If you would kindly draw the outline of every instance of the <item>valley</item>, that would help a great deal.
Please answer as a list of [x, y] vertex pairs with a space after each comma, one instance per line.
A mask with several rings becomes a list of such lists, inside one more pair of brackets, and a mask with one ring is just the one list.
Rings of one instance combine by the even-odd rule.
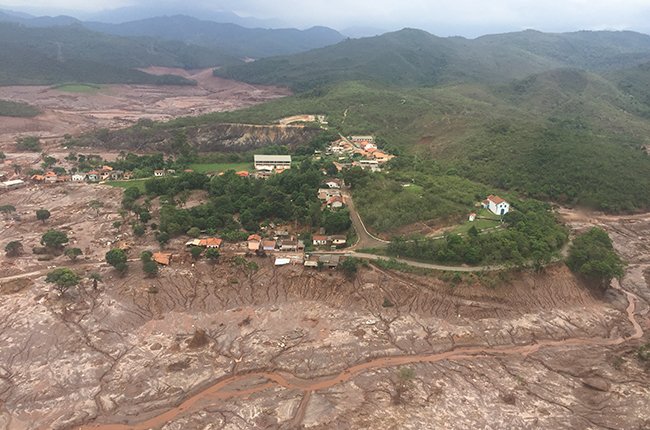
[[353, 429], [650, 429], [650, 120], [650, 35], [613, 31], [546, 33], [530, 30], [470, 38], [438, 36], [410, 28], [356, 40], [329, 28], [261, 29], [179, 15], [111, 23], [0, 12], [0, 33], [7, 42], [0, 59], [0, 430]]
[[[631, 266], [621, 282], [604, 295], [587, 290], [562, 264], [552, 265], [541, 273], [511, 272], [504, 275], [467, 275], [456, 285], [442, 277], [410, 274], [369, 265], [351, 281], [336, 270], [314, 271], [298, 266], [274, 267], [269, 259], [252, 257], [258, 268], [251, 271], [237, 264], [226, 249], [218, 263], [179, 259], [148, 280], [135, 265], [122, 277], [101, 261], [106, 241], [112, 241], [111, 224], [117, 219], [116, 189], [98, 185], [60, 185], [36, 189], [25, 188], [4, 194], [20, 209], [22, 221], [5, 226], [0, 235], [3, 242], [18, 237], [29, 247], [48, 227], [69, 231], [75, 245], [85, 250], [83, 261], [64, 263], [65, 255], [41, 264], [29, 256], [4, 261], [0, 274], [3, 337], [0, 424], [9, 429], [141, 429], [162, 427], [201, 428], [211, 423], [239, 429], [253, 425], [280, 428], [419, 427], [433, 423], [459, 429], [474, 426], [556, 428], [642, 428], [650, 422], [647, 407], [648, 374], [635, 352], [650, 328], [647, 248], [650, 215], [610, 216], [563, 211], [563, 217], [575, 230], [597, 225], [606, 229]], [[102, 279], [96, 291], [86, 280], [65, 299], [58, 298], [36, 272], [45, 265], [67, 265], [80, 272], [100, 271]], [[47, 224], [29, 220], [28, 213], [53, 199], [58, 201]], [[106, 202], [100, 216], [85, 202], [94, 197]], [[136, 244], [130, 255], [154, 246], [150, 238]], [[174, 240], [165, 247], [178, 254], [183, 242]], [[484, 276], [494, 276], [494, 287], [484, 286]]]

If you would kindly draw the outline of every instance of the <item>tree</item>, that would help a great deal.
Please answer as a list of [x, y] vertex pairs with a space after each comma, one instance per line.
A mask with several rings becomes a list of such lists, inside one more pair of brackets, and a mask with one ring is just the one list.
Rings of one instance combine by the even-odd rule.
[[79, 248], [69, 248], [65, 250], [64, 254], [68, 257], [69, 257], [71, 261], [75, 261], [76, 260], [78, 256], [82, 255], [82, 250]]
[[613, 278], [619, 278], [623, 276], [625, 266], [623, 262], [614, 250], [612, 242], [607, 233], [602, 229], [594, 227], [576, 238], [569, 252], [566, 264], [572, 271], [581, 275], [590, 281], [605, 289], [609, 286]]
[[199, 237], [201, 232], [199, 228], [197, 227], [193, 227], [189, 229], [186, 234], [190, 237], [194, 238], [198, 238]]
[[36, 218], [44, 223], [46, 220], [50, 218], [51, 214], [48, 210], [44, 209], [38, 209], [40, 210], [36, 210]]
[[200, 247], [195, 247], [197, 246], [190, 248], [190, 252], [192, 256], [192, 258], [196, 260], [196, 259], [200, 258], [201, 254], [203, 253], [203, 249]]
[[102, 281], [102, 278], [100, 274], [96, 272], [92, 272], [88, 277], [93, 283], [93, 290], [97, 290], [98, 284], [98, 282]]
[[144, 251], [140, 254], [140, 258], [143, 263], [145, 263], [149, 261], [152, 261], [153, 253], [150, 251]]
[[157, 275], [158, 271], [158, 266], [156, 262], [152, 261], [145, 261], [147, 262], [143, 262], [143, 270], [147, 277], [154, 277]]
[[121, 273], [125, 272], [127, 268], [127, 256], [124, 250], [118, 248], [114, 248], [107, 252], [105, 256], [107, 262], [117, 270]]
[[349, 279], [354, 279], [357, 273], [360, 262], [357, 258], [346, 258], [338, 267], [344, 272], [345, 276]]
[[46, 282], [54, 284], [54, 288], [58, 291], [60, 296], [64, 295], [69, 288], [79, 284], [80, 278], [76, 273], [71, 270], [67, 268], [57, 268], [47, 274], [46, 278]]
[[220, 254], [217, 248], [208, 248], [205, 253], [205, 257], [212, 261], [216, 261], [219, 258]]
[[162, 247], [169, 242], [170, 238], [170, 236], [167, 232], [163, 231], [162, 231], [157, 234], [156, 238]]
[[132, 224], [132, 229], [134, 234], [139, 237], [144, 235], [145, 233], [145, 228], [143, 224], [136, 222]]
[[16, 257], [20, 255], [23, 251], [23, 246], [21, 242], [19, 241], [10, 241], [4, 248], [7, 256], [10, 257]]
[[65, 244], [69, 242], [69, 238], [68, 238], [66, 233], [58, 230], [51, 229], [41, 236], [41, 244], [51, 249], [61, 249]]
[[151, 213], [147, 210], [142, 210], [139, 214], [140, 221], [144, 223], [147, 223], [152, 218]]

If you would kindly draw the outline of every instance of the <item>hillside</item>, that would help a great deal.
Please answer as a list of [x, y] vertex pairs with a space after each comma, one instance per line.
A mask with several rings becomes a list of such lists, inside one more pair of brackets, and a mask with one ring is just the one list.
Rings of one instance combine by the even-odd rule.
[[344, 41], [336, 45], [296, 55], [265, 59], [249, 64], [229, 67], [214, 72], [218, 75], [252, 83], [282, 85], [300, 91], [347, 80], [368, 80], [403, 86], [426, 86], [468, 82], [475, 82], [495, 84], [523, 78], [531, 74], [561, 67], [578, 67], [593, 71], [607, 70], [613, 67], [630, 67], [650, 60], [650, 36], [627, 32], [585, 32], [558, 34], [549, 34], [530, 31], [491, 36], [471, 40], [459, 37], [440, 38], [420, 30], [406, 29], [375, 37]]
[[195, 45], [218, 49], [238, 57], [258, 58], [297, 53], [337, 43], [344, 39], [343, 35], [334, 30], [324, 27], [314, 27], [306, 30], [288, 29], [278, 29], [246, 28], [236, 24], [206, 21], [182, 15], [176, 15], [151, 18], [119, 24], [109, 24], [93, 22], [87, 22], [82, 24], [91, 30], [123, 36], [144, 36], [153, 37], [165, 40], [176, 40]]
[[[458, 176], [499, 189], [508, 189], [528, 196], [551, 200], [568, 205], [585, 205], [609, 211], [631, 211], [650, 207], [650, 158], [639, 148], [650, 143], [650, 124], [637, 112], [640, 105], [618, 90], [615, 85], [596, 75], [572, 69], [558, 69], [500, 86], [469, 84], [431, 88], [405, 88], [355, 82], [342, 83], [328, 88], [278, 100], [248, 109], [193, 118], [184, 118], [156, 125], [150, 135], [154, 144], [159, 133], [168, 133], [176, 129], [196, 130], [216, 122], [236, 122], [269, 123], [285, 116], [301, 113], [326, 113], [330, 124], [345, 134], [376, 134], [381, 145], [401, 154], [393, 168], [428, 176]], [[140, 136], [138, 142], [147, 141], [146, 136]]]
[[78, 26], [30, 28], [11, 23], [0, 23], [0, 38], [3, 42], [3, 48], [0, 52], [0, 85], [23, 84], [48, 84], [72, 81], [99, 83], [161, 83], [190, 84], [187, 80], [177, 77], [155, 77], [134, 69], [155, 65], [171, 67], [198, 68], [239, 61], [233, 57], [205, 48], [187, 45], [181, 42], [163, 42], [145, 38], [128, 38], [95, 33]]

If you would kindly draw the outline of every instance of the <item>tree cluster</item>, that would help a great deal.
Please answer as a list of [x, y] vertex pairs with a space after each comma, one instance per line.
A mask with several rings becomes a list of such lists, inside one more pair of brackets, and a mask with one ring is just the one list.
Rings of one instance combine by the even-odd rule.
[[608, 287], [613, 279], [622, 277], [624, 272], [624, 263], [615, 251], [611, 240], [606, 232], [599, 228], [594, 227], [576, 238], [572, 245], [566, 262], [568, 267], [574, 272], [582, 276], [594, 284], [604, 289]]
[[396, 238], [388, 247], [389, 255], [407, 257], [419, 260], [447, 263], [485, 264], [508, 263], [518, 266], [524, 265], [531, 260], [536, 267], [551, 261], [568, 238], [566, 229], [557, 222], [548, 205], [536, 201], [516, 202], [516, 209], [504, 216], [506, 229], [501, 231], [483, 235], [473, 235], [463, 236], [450, 234], [441, 239], [433, 239], [424, 237]]

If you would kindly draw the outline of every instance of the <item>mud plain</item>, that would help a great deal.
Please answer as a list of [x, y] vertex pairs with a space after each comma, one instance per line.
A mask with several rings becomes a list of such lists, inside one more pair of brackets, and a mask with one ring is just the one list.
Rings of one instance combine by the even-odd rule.
[[[540, 274], [522, 273], [497, 277], [489, 288], [472, 276], [455, 286], [434, 276], [419, 276], [367, 267], [352, 282], [335, 271], [310, 271], [298, 266], [273, 267], [269, 259], [255, 258], [260, 270], [251, 271], [234, 264], [225, 253], [220, 263], [178, 261], [163, 269], [156, 279], [145, 279], [136, 261], [122, 278], [100, 261], [117, 234], [111, 223], [118, 219], [119, 190], [98, 185], [63, 184], [10, 191], [2, 199], [16, 206], [20, 221], [4, 220], [0, 243], [20, 238], [29, 250], [47, 228], [67, 229], [75, 245], [84, 250], [85, 258], [71, 264], [64, 255], [43, 263], [28, 252], [14, 260], [3, 257], [0, 269], [0, 331], [4, 343], [0, 351], [0, 429], [76, 429], [347, 428], [649, 428], [649, 371], [636, 356], [636, 347], [647, 339], [650, 216], [602, 217], [565, 212], [566, 220], [578, 229], [597, 224], [606, 227], [630, 265], [621, 287], [635, 296], [612, 289], [604, 295], [593, 294], [559, 264]], [[87, 281], [59, 299], [43, 281], [48, 266], [69, 266], [81, 273], [100, 271], [104, 279], [96, 292]], [[50, 204], [53, 217], [44, 224], [33, 218], [34, 209]], [[155, 246], [152, 237], [135, 244], [131, 257]], [[97, 197], [106, 203], [99, 213], [83, 202]], [[135, 242], [126, 230], [118, 232], [120, 239]], [[182, 244], [174, 241], [169, 248], [181, 254]], [[386, 298], [395, 306], [384, 307]]]
[[0, 121], [0, 144], [12, 144], [17, 136], [35, 135], [40, 136], [43, 143], [61, 140], [65, 134], [74, 135], [97, 128], [119, 128], [129, 126], [141, 119], [166, 120], [181, 116], [191, 116], [246, 107], [289, 94], [288, 90], [273, 87], [257, 86], [214, 77], [211, 69], [191, 71], [155, 67], [143, 70], [153, 74], [176, 74], [197, 81], [197, 86], [109, 85], [105, 85], [95, 92], [83, 93], [73, 93], [61, 91], [54, 87], [44, 86], [18, 86], [0, 87], [0, 98], [28, 103], [40, 109], [43, 113], [34, 118], [11, 118], [3, 117]]

